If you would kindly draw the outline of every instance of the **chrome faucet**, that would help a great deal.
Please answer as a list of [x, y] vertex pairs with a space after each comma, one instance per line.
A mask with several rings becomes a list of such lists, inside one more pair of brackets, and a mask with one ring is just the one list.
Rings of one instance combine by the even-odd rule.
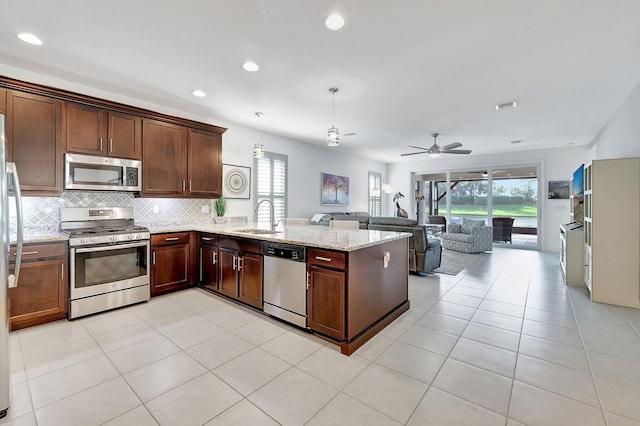
[[275, 221], [274, 206], [274, 204], [268, 199], [263, 199], [258, 202], [255, 209], [255, 213], [257, 213], [261, 204], [264, 202], [268, 202], [270, 205], [270, 217], [272, 222], [271, 225], [271, 230], [275, 230], [275, 229], [279, 222]]

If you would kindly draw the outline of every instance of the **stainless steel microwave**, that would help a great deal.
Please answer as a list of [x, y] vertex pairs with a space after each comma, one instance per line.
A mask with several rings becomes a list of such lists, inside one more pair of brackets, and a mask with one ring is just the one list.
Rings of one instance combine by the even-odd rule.
[[80, 190], [97, 190], [120, 191], [137, 192], [141, 190], [142, 164], [140, 160], [123, 159], [119, 158], [95, 156], [67, 153], [65, 156], [65, 189]]

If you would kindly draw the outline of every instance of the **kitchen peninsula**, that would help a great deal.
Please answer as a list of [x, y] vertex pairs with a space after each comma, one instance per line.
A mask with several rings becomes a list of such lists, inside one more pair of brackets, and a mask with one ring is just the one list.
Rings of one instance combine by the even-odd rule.
[[[263, 243], [290, 244], [306, 247], [306, 273], [296, 283], [305, 293], [308, 331], [340, 346], [343, 354], [350, 354], [408, 309], [408, 239], [411, 234], [394, 232], [361, 230], [355, 231], [333, 230], [320, 226], [287, 226], [273, 231], [256, 227], [206, 224], [171, 227], [148, 224], [151, 231], [151, 251], [162, 257], [164, 279], [159, 277], [152, 265], [152, 295], [156, 285], [169, 291], [184, 288], [196, 282], [217, 294], [262, 311], [264, 306], [263, 281], [269, 275], [265, 271], [267, 253], [263, 253]], [[174, 256], [163, 256], [168, 247], [174, 247]], [[173, 262], [176, 268], [166, 268]]]

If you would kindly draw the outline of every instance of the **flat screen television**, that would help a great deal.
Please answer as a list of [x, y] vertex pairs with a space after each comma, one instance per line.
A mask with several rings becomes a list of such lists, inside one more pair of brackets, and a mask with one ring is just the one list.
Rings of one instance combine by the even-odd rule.
[[584, 225], [584, 165], [580, 165], [580, 167], [575, 171], [573, 175], [572, 186], [573, 206], [572, 204], [573, 215], [574, 221]]

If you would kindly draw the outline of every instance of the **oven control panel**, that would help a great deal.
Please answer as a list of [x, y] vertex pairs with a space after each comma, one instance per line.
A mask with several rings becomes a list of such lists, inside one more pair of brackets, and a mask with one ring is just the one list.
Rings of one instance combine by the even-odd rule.
[[139, 232], [133, 233], [129, 232], [121, 233], [115, 233], [91, 236], [72, 236], [69, 240], [70, 247], [89, 246], [112, 244], [125, 244], [123, 243], [142, 241], [150, 239], [150, 233], [146, 231], [144, 232]]

